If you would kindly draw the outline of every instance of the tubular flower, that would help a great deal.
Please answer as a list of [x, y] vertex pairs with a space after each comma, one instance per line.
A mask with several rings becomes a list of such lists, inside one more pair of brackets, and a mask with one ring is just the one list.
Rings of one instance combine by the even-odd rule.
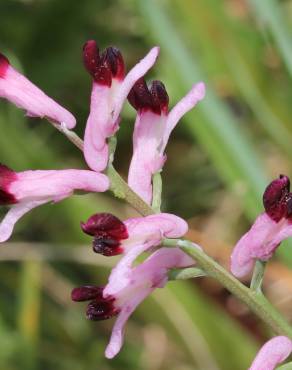
[[152, 67], [155, 62], [159, 52], [159, 48], [155, 47], [136, 65], [125, 76], [125, 68], [123, 58], [119, 50], [113, 47], [108, 47], [104, 52], [100, 54], [96, 42], [92, 40], [85, 42], [83, 50], [84, 65], [93, 78], [93, 83], [91, 97], [90, 113], [87, 121], [84, 140], [84, 153], [86, 161], [89, 167], [96, 171], [101, 171], [105, 169], [107, 165], [109, 154], [107, 139], [115, 134], [119, 126], [120, 117], [119, 117], [123, 104], [135, 82], [141, 77]]
[[182, 219], [174, 215], [165, 213], [157, 214], [139, 218], [132, 218], [128, 219], [123, 222], [113, 215], [108, 213], [99, 213], [90, 217], [86, 223], [81, 223], [82, 230], [89, 235], [94, 236], [93, 245], [94, 252], [102, 254], [106, 256], [111, 256], [123, 253], [130, 254], [136, 256], [152, 247], [159, 245], [163, 237], [174, 238], [178, 238], [184, 235], [188, 229], [187, 223]]
[[161, 81], [153, 81], [149, 89], [143, 77], [136, 82], [128, 97], [130, 104], [137, 110], [137, 114], [133, 138], [133, 156], [130, 165], [128, 179], [128, 183], [133, 190], [138, 193], [149, 205], [152, 199], [152, 175], [161, 170], [166, 159], [164, 152], [171, 133], [182, 116], [196, 105], [199, 101], [203, 99], [205, 94], [205, 85], [201, 82], [193, 86], [189, 93], [178, 102], [172, 110], [168, 113], [168, 95], [164, 86]]
[[31, 117], [45, 117], [54, 122], [60, 124], [64, 124], [68, 129], [72, 129], [76, 124], [76, 120], [72, 114], [49, 97], [25, 77], [16, 70], [10, 65], [9, 60], [4, 55], [0, 53], [0, 97], [5, 98], [13, 103], [18, 107], [27, 111], [27, 115]]
[[87, 307], [87, 318], [91, 320], [102, 320], [117, 316], [112, 332], [111, 338], [105, 352], [106, 358], [113, 358], [120, 350], [123, 344], [124, 328], [129, 317], [140, 303], [156, 288], [160, 288], [164, 287], [168, 280], [168, 270], [172, 268], [178, 268], [190, 266], [194, 264], [193, 260], [177, 248], [161, 248], [136, 267], [132, 266], [134, 258], [127, 255], [123, 257], [116, 267], [112, 271], [108, 283], [105, 287], [87, 286], [76, 288], [72, 291], [72, 299], [75, 301], [90, 301]]
[[4, 242], [11, 236], [15, 223], [26, 213], [38, 206], [51, 201], [57, 202], [72, 195], [75, 190], [81, 190], [87, 192], [101, 192], [106, 191], [109, 187], [109, 180], [105, 175], [87, 170], [75, 170], [71, 169], [65, 170], [49, 170], [45, 171], [39, 170], [31, 171], [15, 172], [4, 165], [0, 165], [0, 205], [10, 205], [12, 206], [0, 224], [0, 242]]
[[235, 247], [231, 256], [231, 270], [234, 275], [238, 277], [242, 277], [249, 273], [252, 269], [256, 259], [266, 261], [271, 258], [275, 250], [285, 238], [292, 236], [292, 193], [290, 193], [290, 179], [286, 176], [280, 174], [279, 178], [271, 182], [266, 189], [263, 196], [263, 201], [265, 212], [259, 215], [250, 229], [238, 242]]
[[282, 363], [290, 354], [292, 350], [292, 343], [290, 339], [284, 336], [278, 336], [273, 338], [266, 343], [264, 345], [260, 350], [252, 364], [249, 370], [274, 370], [278, 364]]

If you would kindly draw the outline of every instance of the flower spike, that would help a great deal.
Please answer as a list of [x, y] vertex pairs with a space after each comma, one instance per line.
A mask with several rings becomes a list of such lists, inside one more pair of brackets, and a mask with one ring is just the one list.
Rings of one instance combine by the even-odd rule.
[[75, 190], [81, 190], [87, 192], [105, 192], [109, 187], [109, 180], [105, 175], [86, 170], [49, 170], [45, 171], [39, 170], [31, 171], [15, 172], [6, 166], [0, 164], [0, 205], [11, 205], [10, 209], [0, 224], [0, 242], [6, 241], [12, 234], [15, 223], [26, 213], [38, 206], [51, 201], [58, 202], [72, 195]]
[[127, 321], [130, 316], [136, 308], [155, 288], [160, 288], [164, 287], [168, 280], [168, 271], [172, 268], [177, 268], [190, 266], [195, 263], [192, 259], [177, 248], [161, 248], [136, 267], [132, 266], [134, 259], [130, 262], [127, 255], [122, 258], [116, 267], [112, 270], [108, 284], [103, 289], [95, 286], [87, 286], [76, 288], [72, 291], [72, 300], [79, 301], [89, 300], [87, 311], [87, 318], [93, 320], [102, 320], [117, 316], [112, 332], [111, 338], [105, 352], [106, 357], [110, 359], [117, 355], [123, 345], [124, 328]]
[[292, 194], [290, 191], [290, 181], [287, 176], [281, 175], [269, 184], [266, 189], [263, 196], [263, 201], [265, 212], [259, 215], [250, 229], [238, 242], [234, 248], [231, 257], [231, 270], [234, 275], [238, 277], [242, 277], [248, 274], [253, 268], [256, 259], [266, 261], [271, 258], [274, 252], [281, 242], [292, 235]]
[[49, 97], [30, 81], [11, 66], [8, 59], [4, 55], [0, 53], [0, 97], [4, 98], [10, 101], [18, 107], [27, 111], [27, 116], [34, 117], [46, 118], [56, 123], [65, 125], [67, 129], [72, 129], [76, 124], [76, 120], [72, 114]]
[[143, 77], [136, 82], [136, 83], [130, 92], [128, 98], [131, 105], [137, 110], [137, 114], [133, 138], [133, 156], [130, 165], [128, 177], [128, 183], [132, 189], [142, 197], [149, 205], [152, 200], [152, 176], [161, 170], [165, 162], [166, 158], [164, 152], [171, 133], [174, 128], [183, 115], [195, 106], [198, 102], [204, 98], [205, 92], [205, 86], [201, 82], [193, 86], [190, 92], [168, 113], [168, 105], [169, 99], [164, 84], [159, 81], [153, 81], [149, 89]]
[[84, 139], [84, 153], [85, 159], [89, 167], [96, 171], [101, 171], [105, 169], [107, 165], [109, 157], [109, 152], [107, 139], [115, 134], [119, 127], [120, 113], [125, 100], [131, 89], [137, 80], [143, 76], [154, 64], [158, 55], [159, 49], [155, 47], [135, 66], [125, 76], [125, 68], [123, 58], [118, 48], [110, 47], [100, 54], [98, 47], [94, 40], [88, 40], [83, 47], [83, 59], [85, 67], [93, 79], [93, 83], [91, 96], [90, 113], [87, 121]]
[[84, 232], [89, 235], [94, 236], [93, 245], [94, 252], [102, 254], [106, 256], [111, 256], [124, 253], [133, 253], [137, 256], [144, 251], [152, 247], [159, 245], [163, 237], [174, 238], [182, 237], [188, 231], [188, 225], [184, 220], [174, 215], [163, 213], [144, 217], [127, 219], [123, 222], [113, 215], [108, 213], [99, 213], [90, 217], [86, 223], [81, 223], [81, 227]]
[[290, 354], [292, 350], [292, 343], [290, 339], [284, 336], [277, 336], [265, 343], [258, 353], [249, 370], [274, 370], [278, 364], [282, 363]]

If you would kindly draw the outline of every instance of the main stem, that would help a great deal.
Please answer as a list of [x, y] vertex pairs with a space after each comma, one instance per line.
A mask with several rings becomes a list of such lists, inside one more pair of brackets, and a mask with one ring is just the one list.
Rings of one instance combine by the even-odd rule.
[[270, 303], [261, 292], [252, 290], [247, 287], [234, 277], [231, 274], [215, 261], [207, 255], [192, 242], [184, 240], [165, 239], [164, 245], [173, 246], [179, 246], [183, 251], [196, 260], [198, 266], [204, 270], [208, 276], [215, 278], [217, 280], [228, 290], [235, 296], [242, 301], [259, 317], [272, 328], [275, 333], [285, 335], [292, 339], [292, 329], [282, 316]]
[[[186, 253], [194, 259], [199, 267], [203, 269], [207, 275], [216, 279], [228, 290], [235, 296], [246, 304], [249, 308], [278, 334], [286, 335], [292, 339], [292, 329], [286, 321], [281, 315], [270, 303], [258, 289], [254, 290], [250, 289], [244, 285], [220, 265], [198, 248], [192, 242], [184, 240], [166, 239], [164, 244], [173, 247], [178, 246]], [[150, 215], [156, 212], [136, 194], [128, 185], [116, 171], [111, 163], [107, 168], [106, 173], [110, 180], [111, 184], [110, 190], [119, 198], [123, 199], [133, 206], [141, 215], [145, 216]], [[69, 140], [81, 150], [83, 150], [83, 141], [74, 132], [62, 127], [56, 126]], [[194, 277], [199, 275], [196, 268], [191, 276], [191, 270], [188, 270], [188, 277]]]

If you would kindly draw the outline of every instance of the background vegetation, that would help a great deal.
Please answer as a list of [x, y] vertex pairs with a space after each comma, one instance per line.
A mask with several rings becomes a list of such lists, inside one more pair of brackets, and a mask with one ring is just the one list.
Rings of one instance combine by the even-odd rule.
[[[227, 267], [231, 247], [262, 208], [261, 196], [266, 183], [280, 173], [291, 175], [292, 111], [292, 35], [292, 0], [90, 0], [0, 0], [0, 50], [36, 84], [75, 114], [78, 119], [77, 131], [82, 137], [89, 107], [90, 80], [81, 63], [81, 46], [88, 39], [96, 39], [102, 48], [114, 44], [121, 49], [129, 69], [155, 43], [162, 47], [158, 63], [147, 77], [162, 80], [166, 85], [173, 105], [196, 81], [203, 80], [207, 85], [207, 96], [202, 104], [182, 120], [168, 148], [168, 160], [163, 175], [165, 185], [163, 208], [188, 219], [192, 229], [189, 234]], [[70, 288], [80, 284], [104, 284], [114, 260], [92, 254], [89, 239], [80, 232], [79, 222], [97, 211], [111, 211], [123, 218], [134, 214], [133, 210], [105, 195], [90, 195], [70, 198], [56, 205], [47, 205], [33, 211], [18, 223], [13, 238], [0, 250], [0, 368], [7, 370], [89, 370], [98, 369], [243, 370], [248, 367], [258, 347], [269, 335], [265, 328], [237, 301], [210, 279], [168, 284], [167, 288], [157, 292], [141, 305], [128, 324], [124, 349], [114, 361], [104, 359], [103, 352], [110, 335], [112, 321], [96, 323], [85, 321], [83, 305], [70, 302]], [[85, 163], [79, 152], [46, 122], [24, 118], [22, 112], [1, 100], [0, 105], [0, 160], [16, 170], [66, 168], [85, 168]], [[266, 291], [271, 300], [291, 319], [292, 275], [287, 267], [274, 262], [268, 269]], [[123, 120], [118, 137], [117, 168], [126, 176], [131, 153], [131, 136], [135, 112], [128, 106], [123, 111]], [[287, 243], [280, 248], [279, 257], [287, 266], [292, 263], [292, 250]]]

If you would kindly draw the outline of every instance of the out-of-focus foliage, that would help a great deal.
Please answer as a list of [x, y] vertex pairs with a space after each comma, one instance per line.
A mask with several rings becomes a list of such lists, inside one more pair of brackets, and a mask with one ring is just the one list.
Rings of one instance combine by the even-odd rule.
[[[0, 49], [36, 84], [75, 114], [78, 120], [77, 131], [82, 137], [89, 107], [90, 80], [81, 63], [81, 46], [88, 39], [96, 39], [102, 47], [114, 44], [121, 49], [129, 68], [154, 44], [161, 45], [161, 54], [157, 64], [147, 77], [162, 80], [167, 87], [173, 105], [196, 81], [203, 80], [207, 83], [207, 96], [204, 102], [182, 120], [168, 148], [168, 160], [164, 172], [164, 209], [190, 219], [190, 225], [215, 239], [233, 243], [248, 226], [249, 221], [261, 210], [261, 195], [268, 180], [280, 173], [291, 175], [292, 103], [291, 75], [292, 67], [292, 0], [123, 0], [0, 0]], [[80, 233], [79, 221], [98, 211], [110, 211], [125, 218], [134, 212], [106, 195], [75, 196], [53, 206], [45, 205], [25, 216], [17, 226], [12, 240], [26, 243], [2, 247], [10, 248], [1, 259], [0, 369], [10, 370], [159, 369], [243, 370], [247, 368], [257, 348], [254, 335], [224, 310], [210, 295], [215, 289], [210, 282], [204, 286], [193, 283], [171, 283], [168, 288], [157, 292], [139, 307], [128, 325], [125, 345], [120, 355], [113, 361], [104, 360], [103, 352], [110, 334], [112, 322], [88, 323], [84, 317], [84, 305], [70, 303], [70, 288], [80, 284], [104, 284], [113, 261], [93, 254], [90, 250], [90, 239]], [[15, 169], [86, 168], [81, 153], [45, 121], [26, 119], [22, 112], [0, 100], [0, 161]], [[126, 176], [131, 150], [131, 133], [133, 128], [134, 112], [128, 105], [123, 111], [123, 121], [118, 135], [117, 168]], [[281, 258], [287, 262], [292, 261], [291, 249], [282, 247]], [[85, 250], [79, 246], [87, 243]]]

